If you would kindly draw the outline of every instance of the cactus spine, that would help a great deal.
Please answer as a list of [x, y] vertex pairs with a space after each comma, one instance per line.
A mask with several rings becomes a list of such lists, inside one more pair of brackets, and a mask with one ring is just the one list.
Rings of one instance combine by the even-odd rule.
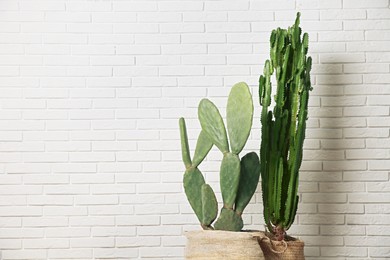
[[[264, 71], [259, 80], [259, 89], [260, 103], [262, 107], [261, 120], [262, 128], [260, 156], [261, 160], [261, 169], [264, 215], [265, 222], [269, 231], [274, 234], [277, 240], [284, 240], [287, 231], [293, 223], [296, 214], [298, 201], [298, 179], [302, 158], [303, 143], [305, 136], [309, 92], [312, 88], [310, 83], [311, 57], [307, 57], [308, 45], [308, 34], [304, 33], [301, 39], [300, 16], [298, 12], [295, 24], [287, 30], [278, 28], [272, 31], [270, 39], [271, 48], [270, 53], [271, 59], [265, 62]], [[275, 105], [273, 111], [267, 110], [271, 103], [271, 76], [275, 70], [277, 86], [275, 98]]]
[[[249, 136], [252, 124], [253, 114], [253, 103], [249, 88], [245, 83], [239, 83], [234, 85], [229, 95], [227, 107], [227, 132], [225, 125], [217, 107], [210, 101], [206, 99], [201, 100], [198, 109], [198, 116], [202, 129], [197, 142], [194, 158], [191, 160], [184, 118], [179, 119], [181, 137], [182, 157], [186, 170], [183, 181], [186, 194], [191, 206], [196, 214], [201, 224], [204, 229], [214, 229], [234, 231], [238, 231], [242, 229], [243, 223], [241, 216], [244, 209], [248, 204], [256, 189], [260, 174], [260, 170], [259, 159], [256, 153], [252, 152], [243, 157], [241, 162], [238, 155], [242, 150]], [[205, 183], [203, 176], [198, 167], [214, 144], [223, 154], [223, 158], [220, 169], [220, 184], [223, 202], [223, 206], [219, 216], [213, 227], [212, 224], [217, 216], [218, 207], [214, 192], [209, 185]], [[230, 142], [229, 147], [228, 134]]]

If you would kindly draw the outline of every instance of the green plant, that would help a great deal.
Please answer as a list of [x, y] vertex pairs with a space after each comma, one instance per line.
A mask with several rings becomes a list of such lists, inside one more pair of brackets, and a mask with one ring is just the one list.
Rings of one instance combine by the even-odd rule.
[[[203, 99], [199, 104], [198, 111], [198, 115], [202, 130], [198, 138], [193, 159], [191, 160], [184, 117], [179, 119], [181, 137], [182, 157], [186, 170], [184, 174], [183, 182], [186, 195], [191, 206], [200, 222], [203, 229], [213, 229], [233, 231], [238, 231], [242, 229], [243, 223], [241, 216], [245, 208], [249, 202], [255, 191], [259, 180], [260, 170], [259, 159], [256, 153], [252, 152], [247, 154], [240, 160], [238, 155], [242, 150], [249, 136], [252, 124], [253, 116], [253, 105], [252, 98], [248, 86], [244, 83], [238, 83], [232, 87], [228, 100], [227, 107], [227, 132], [222, 118], [217, 107], [209, 99]], [[223, 202], [223, 206], [219, 216], [213, 227], [212, 224], [216, 218], [218, 213], [218, 204], [213, 190], [205, 181], [204, 177], [198, 167], [211, 149], [214, 144], [223, 154], [223, 157], [220, 169], [220, 185]]]
[[[264, 215], [265, 222], [269, 231], [274, 235], [277, 240], [284, 240], [288, 230], [294, 221], [297, 209], [298, 199], [298, 180], [302, 157], [303, 144], [305, 137], [309, 91], [311, 90], [310, 73], [312, 61], [311, 57], [307, 57], [308, 45], [308, 34], [304, 33], [301, 40], [300, 16], [298, 12], [295, 24], [287, 30], [278, 28], [272, 31], [270, 39], [271, 49], [270, 53], [271, 59], [265, 62], [264, 73], [259, 80], [259, 87], [260, 105], [262, 105], [261, 121], [262, 127], [260, 159], [261, 157], [261, 169]], [[271, 103], [271, 76], [275, 70], [277, 86], [275, 98], [275, 105], [273, 111], [267, 110]]]

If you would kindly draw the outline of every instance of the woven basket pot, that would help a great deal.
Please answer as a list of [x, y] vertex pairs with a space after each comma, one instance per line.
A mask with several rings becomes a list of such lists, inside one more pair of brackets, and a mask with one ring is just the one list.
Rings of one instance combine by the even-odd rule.
[[305, 260], [304, 253], [304, 242], [298, 239], [292, 238], [294, 240], [288, 241], [277, 241], [271, 240], [265, 236], [260, 238], [259, 236], [258, 241], [262, 250], [264, 254], [265, 260]]
[[264, 236], [264, 233], [259, 231], [244, 231], [240, 232], [218, 231], [203, 231], [194, 231], [186, 232], [187, 242], [185, 253], [186, 259], [207, 260], [259, 260], [257, 259], [263, 260], [264, 256], [257, 239]]

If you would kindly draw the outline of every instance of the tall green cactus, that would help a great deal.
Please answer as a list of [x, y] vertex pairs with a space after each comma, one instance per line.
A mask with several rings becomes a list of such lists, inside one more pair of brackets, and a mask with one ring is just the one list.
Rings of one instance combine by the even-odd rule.
[[[271, 48], [270, 53], [271, 59], [265, 62], [264, 71], [259, 80], [259, 89], [260, 103], [262, 107], [261, 120], [262, 128], [260, 156], [264, 213], [264, 219], [270, 232], [274, 234], [277, 240], [284, 240], [287, 231], [294, 221], [297, 209], [298, 199], [298, 184], [299, 170], [302, 160], [303, 143], [305, 136], [309, 91], [311, 90], [310, 73], [312, 61], [311, 57], [307, 57], [308, 45], [308, 34], [304, 33], [301, 39], [300, 14], [298, 12], [295, 24], [287, 30], [278, 28], [272, 31], [270, 39]], [[275, 99], [275, 105], [273, 111], [267, 110], [271, 103], [271, 76], [275, 70], [277, 85]]]
[[[249, 136], [252, 124], [253, 114], [253, 103], [249, 88], [245, 83], [239, 83], [234, 85], [229, 95], [227, 107], [227, 132], [225, 125], [217, 107], [210, 101], [206, 99], [201, 100], [198, 109], [198, 115], [202, 130], [198, 139], [194, 157], [191, 162], [187, 134], [183, 117], [179, 121], [181, 131], [182, 157], [186, 170], [183, 181], [186, 194], [191, 206], [196, 214], [204, 229], [213, 229], [235, 231], [241, 230], [243, 226], [243, 222], [241, 216], [244, 209], [248, 204], [256, 189], [260, 174], [260, 170], [259, 159], [255, 152], [249, 153], [240, 160], [238, 155], [242, 150]], [[211, 224], [216, 219], [218, 208], [214, 192], [208, 184], [206, 184], [203, 176], [198, 167], [214, 144], [223, 154], [223, 158], [220, 169], [220, 184], [223, 202], [223, 206], [220, 215], [212, 228]], [[228, 135], [230, 142], [229, 147]]]

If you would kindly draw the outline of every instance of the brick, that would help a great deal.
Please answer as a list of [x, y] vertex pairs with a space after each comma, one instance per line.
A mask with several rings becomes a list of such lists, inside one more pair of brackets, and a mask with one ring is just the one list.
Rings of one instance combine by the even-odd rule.
[[133, 258], [137, 258], [139, 249], [137, 248], [119, 248], [121, 249], [113, 248], [98, 248], [94, 249], [94, 256], [98, 258], [105, 259], [119, 259], [123, 258], [125, 259], [130, 257]]
[[367, 166], [365, 165], [367, 164], [366, 161], [358, 160], [360, 161], [354, 160], [345, 160], [343, 161], [327, 161], [323, 162], [323, 166], [324, 170], [332, 171], [345, 170], [351, 171], [362, 170], [366, 170]]
[[332, 0], [328, 1], [314, 0], [316, 1], [310, 0], [297, 0], [297, 7], [304, 9], [340, 9], [342, 6], [342, 1], [340, 0]]
[[363, 235], [365, 234], [365, 230], [363, 226], [355, 225], [324, 225], [320, 227], [320, 233], [323, 235], [331, 235], [335, 236], [344, 235]]
[[344, 0], [343, 5], [344, 8], [368, 8], [383, 7], [387, 7], [388, 5], [388, 1], [384, 0], [373, 0], [368, 2], [363, 0]]
[[329, 194], [325, 193], [305, 193], [303, 194], [302, 195], [302, 202], [304, 203], [308, 202], [313, 203], [315, 202], [320, 203], [344, 203], [347, 201], [347, 197], [346, 194], [338, 193]]
[[59, 248], [69, 248], [69, 241], [66, 239], [57, 238], [55, 239], [51, 238], [49, 239], [38, 239], [40, 240], [34, 239], [24, 239], [23, 242], [24, 248], [29, 249], [40, 249]]
[[367, 17], [369, 20], [382, 19], [389, 19], [390, 17], [390, 12], [386, 9], [380, 8], [374, 9], [374, 8], [372, 9], [367, 9]]
[[195, 23], [164, 23], [159, 26], [161, 32], [165, 34], [168, 33], [202, 33], [206, 30], [205, 29], [203, 24]]
[[69, 222], [70, 226], [77, 227], [89, 227], [94, 226], [92, 227], [107, 226], [114, 226], [115, 224], [115, 218], [110, 216], [98, 217], [87, 217], [83, 216], [83, 217], [72, 216], [70, 217], [69, 218]]
[[321, 254], [322, 256], [331, 257], [341, 257], [339, 256], [348, 257], [366, 257], [367, 255], [367, 249], [363, 247], [364, 248], [350, 247], [330, 247], [328, 248], [322, 248], [321, 250]]
[[390, 200], [386, 194], [384, 193], [355, 193], [351, 194], [348, 194], [348, 201], [354, 203], [388, 203]]
[[19, 250], [15, 252], [15, 250], [4, 250], [2, 253], [2, 258], [5, 259], [31, 259], [32, 256], [35, 259], [46, 259], [47, 255], [47, 254], [46, 250], [40, 249], [31, 250], [33, 249], [25, 249], [23, 250]]
[[349, 246], [368, 247], [380, 247], [387, 246], [390, 241], [390, 239], [387, 237], [364, 236], [363, 236], [351, 236], [345, 238], [345, 245]]
[[365, 171], [361, 172], [345, 172], [343, 175], [343, 180], [348, 181], [387, 181], [388, 179], [388, 174], [385, 172], [371, 171]]
[[70, 259], [91, 258], [92, 256], [92, 249], [71, 249], [73, 250], [65, 249], [48, 249], [47, 252], [49, 258], [54, 259]]

